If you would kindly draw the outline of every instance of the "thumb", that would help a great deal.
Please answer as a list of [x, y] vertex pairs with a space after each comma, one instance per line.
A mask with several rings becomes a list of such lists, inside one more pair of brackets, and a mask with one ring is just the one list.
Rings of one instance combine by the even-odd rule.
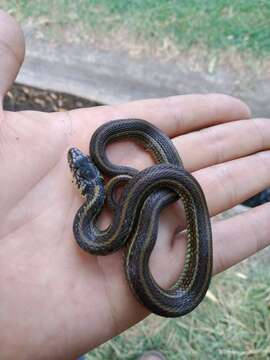
[[9, 90], [17, 75], [23, 62], [24, 56], [25, 46], [23, 33], [21, 28], [17, 22], [10, 16], [4, 12], [5, 11], [0, 10], [0, 109], [2, 108], [2, 104], [5, 93]]

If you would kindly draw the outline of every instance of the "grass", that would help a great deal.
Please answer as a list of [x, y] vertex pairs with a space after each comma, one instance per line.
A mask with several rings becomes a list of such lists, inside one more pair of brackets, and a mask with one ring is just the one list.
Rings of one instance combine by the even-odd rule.
[[216, 1], [210, 0], [119, 0], [80, 0], [76, 1], [68, 0], [49, 1], [35, 0], [0, 0], [0, 6], [17, 16], [21, 20], [25, 21], [31, 18], [35, 21], [46, 18], [50, 23], [49, 29], [54, 32], [52, 24], [62, 27], [68, 26], [73, 29], [78, 28], [82, 37], [86, 37], [93, 33], [97, 34], [102, 38], [106, 37], [112, 40], [120, 34], [124, 37], [124, 41], [134, 40], [138, 42], [142, 41], [150, 47], [153, 43], [157, 47], [161, 47], [168, 42], [180, 51], [194, 47], [205, 48], [216, 51], [232, 49], [242, 52], [247, 51], [252, 53], [258, 57], [263, 57], [270, 54], [270, 0], [220, 0]]
[[196, 311], [180, 319], [165, 319], [152, 315], [144, 321], [117, 337], [101, 346], [88, 354], [87, 360], [120, 359], [136, 360], [144, 351], [153, 349], [160, 350], [166, 355], [168, 360], [182, 360], [199, 359], [203, 360], [230, 359], [256, 359], [261, 360], [270, 358], [270, 272], [266, 270], [269, 263], [269, 250], [265, 250], [266, 257], [260, 254], [214, 278], [211, 287], [211, 296], [205, 299]]

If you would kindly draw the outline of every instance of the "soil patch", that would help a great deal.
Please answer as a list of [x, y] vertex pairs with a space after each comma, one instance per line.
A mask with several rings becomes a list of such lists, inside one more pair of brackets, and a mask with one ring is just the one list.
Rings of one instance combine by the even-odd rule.
[[92, 101], [79, 97], [74, 96], [69, 94], [62, 93], [49, 90], [44, 90], [19, 84], [14, 84], [10, 90], [7, 94], [4, 99], [4, 110], [14, 111], [31, 110], [42, 111], [47, 112], [64, 111], [79, 108], [96, 106], [100, 105], [99, 103]]

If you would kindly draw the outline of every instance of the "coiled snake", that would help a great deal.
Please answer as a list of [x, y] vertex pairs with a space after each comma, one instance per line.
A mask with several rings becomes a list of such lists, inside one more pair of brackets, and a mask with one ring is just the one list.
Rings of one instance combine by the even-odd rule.
[[[208, 210], [204, 195], [199, 184], [192, 175], [185, 170], [177, 151], [169, 138], [157, 128], [144, 120], [134, 119], [124, 119], [109, 122], [98, 128], [93, 135], [90, 142], [90, 157], [74, 147], [68, 151], [68, 162], [76, 183], [86, 200], [76, 214], [73, 225], [73, 230], [75, 238], [80, 247], [91, 254], [104, 255], [111, 253], [125, 246], [125, 270], [130, 287], [139, 300], [151, 311], [161, 316], [170, 317], [182, 316], [193, 310], [202, 300], [209, 286], [212, 269], [212, 244], [211, 227]], [[182, 200], [186, 214], [187, 230], [187, 247], [184, 268], [177, 282], [169, 289], [165, 290], [158, 285], [151, 274], [149, 267], [149, 259], [157, 237], [159, 214], [164, 207], [175, 201], [178, 197]], [[130, 167], [112, 164], [107, 157], [105, 152], [107, 144], [124, 138], [133, 139], [143, 145], [153, 156], [157, 164], [140, 171]], [[105, 230], [100, 230], [96, 224], [96, 220], [104, 205], [105, 199], [113, 212], [113, 219], [111, 225]], [[115, 191], [118, 186], [125, 184], [120, 200], [115, 199]], [[103, 175], [111, 178], [105, 189]]]

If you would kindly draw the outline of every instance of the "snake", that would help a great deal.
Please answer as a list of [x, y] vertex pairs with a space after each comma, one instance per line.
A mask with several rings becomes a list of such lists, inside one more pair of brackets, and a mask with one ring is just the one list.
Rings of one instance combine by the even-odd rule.
[[[212, 272], [212, 236], [210, 216], [203, 191], [199, 183], [185, 168], [176, 148], [170, 138], [157, 127], [145, 120], [139, 119], [120, 119], [107, 122], [96, 129], [91, 138], [89, 148], [89, 155], [74, 147], [68, 150], [68, 163], [75, 182], [80, 191], [84, 201], [74, 217], [73, 230], [75, 240], [82, 249], [90, 254], [104, 256], [124, 248], [124, 268], [129, 286], [136, 297], [148, 310], [158, 315], [166, 317], [179, 317], [187, 314], [196, 308], [204, 298], [210, 283]], [[154, 278], [149, 267], [149, 260], [157, 239], [160, 214], [163, 209], [179, 199], [182, 201], [186, 217], [186, 234], [187, 240], [184, 267], [176, 282], [167, 289], [161, 287]], [[123, 139], [135, 141], [151, 154], [156, 163], [140, 171], [132, 167], [119, 165], [112, 163], [107, 156], [106, 149], [109, 144]], [[106, 229], [100, 229], [97, 223], [98, 218], [106, 203], [112, 211], [112, 222]], [[116, 196], [117, 190], [122, 186], [123, 190], [120, 196]], [[110, 180], [105, 183], [105, 178]]]

